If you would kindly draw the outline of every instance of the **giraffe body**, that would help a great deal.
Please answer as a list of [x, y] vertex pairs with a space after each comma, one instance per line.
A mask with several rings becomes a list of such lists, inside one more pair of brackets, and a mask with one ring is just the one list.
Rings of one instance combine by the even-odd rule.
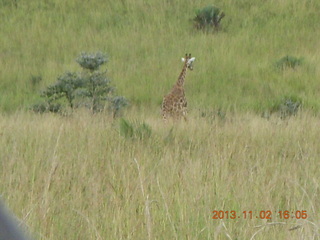
[[163, 100], [162, 107], [162, 111], [163, 121], [167, 121], [168, 118], [172, 118], [176, 120], [181, 118], [182, 116], [186, 121], [187, 119], [187, 100], [185, 96], [184, 85], [185, 78], [187, 70], [188, 69], [192, 70], [193, 69], [192, 65], [195, 58], [191, 58], [191, 54], [186, 54], [185, 58], [182, 58], [183, 62], [184, 60], [184, 65], [182, 70], [176, 83], [173, 87], [169, 94], [164, 97]]

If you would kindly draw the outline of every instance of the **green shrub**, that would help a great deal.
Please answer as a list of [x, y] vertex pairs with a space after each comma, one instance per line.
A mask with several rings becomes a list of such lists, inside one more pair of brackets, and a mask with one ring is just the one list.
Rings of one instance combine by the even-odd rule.
[[119, 127], [120, 131], [120, 135], [125, 137], [128, 138], [133, 138], [134, 136], [134, 129], [132, 125], [133, 124], [131, 124], [126, 120], [122, 118], [120, 120], [120, 126], [119, 124], [120, 128]]
[[295, 97], [285, 97], [279, 102], [274, 105], [271, 110], [272, 113], [277, 112], [280, 116], [283, 120], [284, 119], [291, 116], [295, 116], [298, 112], [302, 105], [302, 101], [299, 99]]
[[41, 96], [45, 98], [48, 103], [50, 103], [58, 100], [62, 98], [66, 98], [68, 104], [72, 109], [74, 106], [74, 100], [76, 96], [76, 90], [82, 87], [83, 85], [82, 79], [75, 73], [68, 72], [63, 75], [59, 77], [58, 78], [57, 82], [47, 87], [47, 89], [42, 92]]
[[93, 53], [88, 53], [82, 52], [76, 61], [77, 61], [82, 68], [87, 69], [91, 71], [94, 71], [98, 70], [100, 66], [106, 63], [107, 63], [108, 60], [107, 55], [101, 52]]
[[196, 15], [193, 20], [194, 21], [194, 25], [196, 29], [207, 30], [211, 29], [218, 30], [220, 26], [220, 23], [222, 19], [225, 15], [224, 13], [220, 11], [220, 9], [214, 6], [210, 5], [210, 6], [205, 7], [196, 11]]
[[281, 105], [280, 106], [280, 113], [282, 118], [285, 118], [289, 116], [295, 116], [300, 108], [301, 106], [301, 102], [298, 100], [289, 99], [285, 99]]
[[106, 54], [99, 52], [95, 53], [81, 53], [77, 60], [77, 61], [84, 70], [84, 72], [80, 77], [83, 84], [83, 88], [79, 95], [83, 98], [82, 103], [85, 98], [88, 100], [85, 105], [91, 109], [93, 113], [99, 112], [104, 110], [107, 104], [109, 106], [108, 109], [112, 111], [112, 116], [115, 117], [122, 108], [126, 106], [128, 102], [125, 97], [121, 96], [114, 96], [115, 91], [115, 87], [111, 86], [111, 81], [107, 76], [105, 70], [104, 72], [98, 71], [101, 65], [107, 63], [108, 59]]
[[303, 59], [302, 58], [292, 57], [294, 56], [290, 56], [286, 55], [288, 56], [283, 57], [279, 60], [275, 64], [278, 69], [283, 70], [289, 68], [293, 69], [299, 66], [303, 63]]
[[134, 122], [136, 123], [131, 123], [123, 118], [121, 118], [120, 121], [120, 135], [126, 138], [143, 140], [147, 139], [151, 137], [152, 131], [151, 127], [147, 124], [143, 122], [144, 123]]
[[136, 135], [139, 139], [144, 140], [142, 139], [146, 139], [150, 137], [152, 132], [151, 127], [147, 124], [143, 122], [142, 124], [138, 125], [137, 129], [136, 130]]
[[43, 103], [35, 104], [30, 108], [35, 112], [38, 113], [47, 113], [45, 112], [59, 113], [61, 112], [62, 106], [60, 103], [53, 103], [41, 102]]
[[83, 97], [82, 102], [87, 102], [86, 107], [87, 106], [91, 109], [93, 113], [99, 112], [103, 110], [105, 106], [108, 101], [111, 101], [112, 97], [112, 93], [113, 93], [115, 88], [114, 87], [110, 85], [110, 81], [107, 76], [105, 72], [99, 72], [95, 71], [95, 72], [90, 73], [87, 75], [83, 75], [81, 78], [81, 82], [83, 83], [83, 87], [82, 90], [77, 94], [82, 97]]
[[126, 98], [122, 96], [116, 96], [111, 99], [111, 103], [109, 107], [112, 113], [113, 118], [117, 117], [119, 114], [119, 113], [121, 110], [122, 109], [128, 105], [128, 102]]
[[[128, 102], [126, 98], [122, 96], [114, 96], [115, 87], [111, 86], [111, 82], [107, 76], [106, 71], [98, 71], [101, 65], [107, 62], [106, 54], [100, 52], [96, 53], [81, 53], [77, 60], [76, 60], [83, 69], [82, 73], [68, 72], [58, 78], [57, 82], [49, 86], [43, 91], [41, 95], [45, 100], [45, 102], [41, 104], [37, 104], [32, 107], [33, 111], [41, 113], [46, 112], [61, 112], [63, 105], [67, 105], [71, 109], [77, 108], [83, 106], [87, 107], [94, 113], [103, 111], [105, 109], [111, 110], [113, 117], [116, 117], [122, 108], [128, 105]], [[59, 111], [55, 110], [59, 107]]]

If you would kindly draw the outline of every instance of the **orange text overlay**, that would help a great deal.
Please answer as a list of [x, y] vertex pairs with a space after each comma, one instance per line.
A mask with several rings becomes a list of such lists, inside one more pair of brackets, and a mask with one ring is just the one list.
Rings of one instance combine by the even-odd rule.
[[271, 211], [272, 210], [251, 211], [236, 211], [232, 210], [228, 211], [219, 210], [215, 210], [213, 211], [212, 212], [212, 219], [271, 219], [307, 219], [308, 215], [306, 210], [295, 210], [291, 211], [287, 210]]

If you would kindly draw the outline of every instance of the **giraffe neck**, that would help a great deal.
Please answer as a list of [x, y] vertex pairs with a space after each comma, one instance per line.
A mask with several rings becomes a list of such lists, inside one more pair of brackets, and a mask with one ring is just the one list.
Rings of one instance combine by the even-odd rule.
[[187, 70], [187, 61], [186, 59], [186, 63], [185, 63], [181, 73], [180, 74], [176, 84], [177, 86], [182, 87], [184, 86], [184, 82]]

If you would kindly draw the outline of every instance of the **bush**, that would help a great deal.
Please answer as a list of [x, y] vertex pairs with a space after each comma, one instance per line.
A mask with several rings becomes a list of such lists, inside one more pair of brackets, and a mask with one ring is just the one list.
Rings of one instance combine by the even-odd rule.
[[224, 13], [220, 11], [220, 9], [214, 6], [208, 6], [201, 9], [196, 10], [196, 15], [193, 20], [194, 21], [194, 25], [196, 29], [204, 30], [208, 30], [213, 28], [214, 30], [218, 30], [220, 27], [220, 23], [222, 19], [225, 15]]
[[303, 59], [302, 58], [298, 58], [291, 56], [289, 56], [287, 55], [276, 62], [276, 66], [279, 70], [283, 70], [289, 68], [293, 69], [299, 66], [303, 63]]
[[35, 112], [38, 113], [52, 112], [53, 113], [60, 113], [62, 108], [61, 104], [59, 103], [50, 103], [42, 102], [44, 103], [34, 104], [31, 109]]
[[280, 108], [280, 112], [281, 118], [285, 118], [289, 116], [295, 116], [300, 108], [301, 104], [302, 103], [298, 100], [290, 99], [290, 98], [288, 99], [284, 99], [283, 103], [281, 103]]
[[128, 102], [126, 98], [122, 96], [117, 96], [113, 98], [112, 97], [111, 102], [110, 107], [109, 107], [112, 113], [113, 118], [117, 117], [121, 109], [122, 109], [128, 105]]
[[302, 103], [300, 99], [293, 97], [286, 97], [278, 103], [274, 105], [271, 111], [272, 112], [277, 112], [280, 116], [283, 120], [284, 119], [291, 116], [295, 116], [298, 112], [302, 105]]
[[110, 81], [107, 77], [105, 72], [93, 72], [88, 75], [82, 76], [83, 87], [81, 91], [79, 92], [79, 96], [83, 97], [83, 103], [85, 99], [87, 99], [86, 103], [87, 102], [86, 106], [87, 106], [91, 109], [93, 113], [99, 112], [103, 110], [107, 102], [112, 100], [112, 93], [114, 92], [115, 88], [110, 85]]
[[91, 71], [95, 71], [99, 69], [100, 66], [106, 63], [107, 63], [108, 60], [107, 55], [100, 52], [94, 53], [88, 53], [82, 52], [76, 61], [77, 61], [82, 68], [87, 69]]
[[139, 139], [144, 140], [142, 139], [146, 139], [150, 137], [152, 132], [151, 127], [147, 124], [143, 122], [143, 123], [138, 126], [136, 130], [136, 135]]
[[107, 109], [111, 110], [113, 117], [116, 117], [122, 108], [128, 105], [128, 102], [126, 98], [122, 96], [114, 96], [115, 87], [111, 86], [111, 82], [107, 76], [105, 70], [104, 72], [98, 71], [101, 65], [107, 62], [107, 55], [99, 52], [94, 54], [90, 53], [81, 53], [77, 60], [76, 60], [83, 69], [81, 73], [68, 72], [58, 78], [57, 82], [49, 86], [43, 91], [41, 95], [45, 100], [45, 102], [41, 104], [37, 104], [32, 107], [33, 111], [40, 113], [47, 112], [61, 112], [63, 105], [67, 105], [71, 109], [78, 108], [76, 107], [84, 106], [91, 109], [92, 113], [103, 111], [108, 105]]
[[46, 98], [47, 102], [51, 103], [65, 97], [70, 107], [73, 108], [74, 106], [74, 102], [73, 102], [76, 96], [76, 90], [82, 87], [83, 86], [83, 82], [82, 81], [76, 73], [75, 73], [68, 72], [63, 75], [59, 77], [56, 83], [47, 87], [47, 89], [42, 92], [41, 96], [45, 98]]
[[120, 135], [125, 137], [128, 138], [133, 138], [134, 136], [134, 127], [129, 122], [122, 118], [121, 120], [120, 118]]
[[128, 121], [122, 118], [121, 120], [120, 118], [120, 135], [126, 138], [144, 140], [150, 138], [151, 136], [152, 131], [150, 126], [147, 124], [143, 122], [144, 123], [135, 122], [137, 123], [131, 123]]

